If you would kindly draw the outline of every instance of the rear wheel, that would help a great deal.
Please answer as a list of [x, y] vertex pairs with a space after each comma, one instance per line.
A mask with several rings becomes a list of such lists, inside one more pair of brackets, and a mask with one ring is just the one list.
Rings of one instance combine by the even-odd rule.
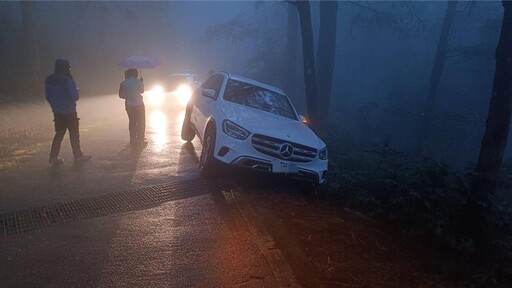
[[190, 119], [190, 112], [188, 111], [187, 110], [183, 121], [181, 132], [181, 138], [185, 141], [189, 142], [193, 140], [195, 136], [195, 132], [191, 126]]
[[205, 137], [200, 158], [199, 165], [200, 174], [202, 178], [211, 179], [214, 175], [216, 167], [216, 159], [214, 158], [215, 142], [215, 129], [209, 129]]

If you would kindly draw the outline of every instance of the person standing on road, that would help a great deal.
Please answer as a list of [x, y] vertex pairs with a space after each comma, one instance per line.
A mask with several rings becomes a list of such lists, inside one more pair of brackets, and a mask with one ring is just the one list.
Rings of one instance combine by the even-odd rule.
[[58, 158], [62, 141], [67, 130], [69, 130], [69, 135], [75, 162], [82, 162], [90, 160], [93, 157], [83, 154], [80, 147], [79, 134], [79, 119], [77, 116], [76, 103], [79, 99], [79, 92], [73, 79], [70, 72], [70, 66], [67, 60], [59, 59], [55, 61], [55, 68], [54, 73], [46, 77], [45, 82], [45, 91], [46, 99], [49, 103], [54, 115], [55, 135], [53, 139], [50, 154], [50, 158], [49, 163], [55, 165], [62, 164], [63, 160]]
[[125, 72], [125, 80], [120, 84], [119, 91], [119, 97], [125, 100], [125, 107], [129, 120], [129, 124], [130, 144], [132, 148], [141, 148], [147, 145], [147, 141], [145, 141], [145, 107], [142, 94], [144, 90], [143, 78], [138, 79], [138, 73], [137, 69], [127, 69]]

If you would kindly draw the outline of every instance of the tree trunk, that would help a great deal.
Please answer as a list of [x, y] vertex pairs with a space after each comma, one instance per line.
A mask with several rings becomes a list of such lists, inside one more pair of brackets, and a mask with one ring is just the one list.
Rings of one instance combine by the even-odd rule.
[[481, 195], [494, 192], [496, 180], [502, 164], [504, 150], [506, 148], [510, 125], [512, 106], [512, 47], [512, 2], [503, 1], [504, 13], [499, 41], [496, 51], [496, 62], [493, 86], [485, 132], [483, 137], [477, 166], [475, 171], [478, 176], [478, 181], [474, 181], [473, 191]]
[[292, 7], [288, 6], [287, 13], [287, 29], [286, 48], [284, 52], [285, 62], [283, 71], [284, 79], [284, 86], [289, 97], [297, 104], [299, 91], [297, 86], [298, 80], [297, 74], [298, 46], [298, 34], [297, 11]]
[[424, 110], [423, 120], [420, 137], [418, 144], [418, 152], [423, 153], [425, 152], [425, 148], [428, 144], [432, 122], [432, 117], [440, 81], [443, 73], [446, 57], [450, 32], [455, 18], [456, 12], [457, 1], [448, 1], [446, 10], [437, 46], [433, 67], [431, 73], [427, 98]]
[[504, 13], [503, 17], [500, 37], [496, 51], [496, 59], [494, 79], [485, 132], [482, 141], [478, 163], [475, 170], [475, 174], [472, 180], [470, 194], [466, 207], [467, 219], [462, 226], [476, 242], [477, 250], [484, 254], [487, 250], [488, 239], [486, 229], [486, 209], [489, 205], [490, 197], [494, 192], [496, 187], [496, 183], [502, 163], [504, 151], [506, 147], [509, 132], [512, 108], [512, 89], [511, 85], [512, 69], [512, 2], [503, 1]]
[[35, 2], [27, 1], [20, 1], [21, 16], [22, 26], [21, 45], [18, 56], [19, 61], [18, 62], [19, 68], [18, 73], [19, 89], [25, 89], [25, 92], [30, 99], [43, 99], [40, 97], [36, 97], [43, 94], [42, 77], [40, 64], [39, 47], [36, 35], [35, 26], [34, 6]]
[[319, 38], [317, 54], [318, 82], [318, 92], [321, 100], [318, 103], [318, 118], [317, 128], [320, 134], [324, 134], [328, 120], [331, 96], [332, 92], [333, 73], [336, 59], [336, 43], [338, 7], [338, 1], [322, 1], [320, 4], [320, 19]]
[[316, 131], [317, 127], [318, 119], [317, 93], [315, 73], [314, 43], [311, 17], [310, 5], [309, 1], [294, 1], [293, 4], [297, 7], [299, 14], [301, 30], [302, 40], [303, 57], [305, 90], [307, 107], [308, 119], [311, 128]]
[[76, 17], [74, 18], [72, 34], [71, 35], [71, 40], [68, 42], [67, 53], [69, 56], [73, 55], [75, 44], [75, 39], [80, 35], [78, 35], [80, 31], [82, 20], [86, 12], [90, 2], [88, 1], [84, 3], [80, 2], [75, 2], [74, 4], [74, 8], [76, 11]]

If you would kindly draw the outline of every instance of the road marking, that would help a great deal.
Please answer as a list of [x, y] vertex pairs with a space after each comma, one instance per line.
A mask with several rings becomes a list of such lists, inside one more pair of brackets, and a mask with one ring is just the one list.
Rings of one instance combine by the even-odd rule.
[[276, 246], [275, 242], [266, 230], [263, 224], [251, 206], [242, 192], [231, 191], [227, 194], [233, 198], [237, 208], [249, 227], [249, 229], [254, 236], [256, 244], [269, 264], [276, 278], [282, 287], [292, 287], [297, 288], [302, 286], [296, 280], [292, 270], [281, 251]]

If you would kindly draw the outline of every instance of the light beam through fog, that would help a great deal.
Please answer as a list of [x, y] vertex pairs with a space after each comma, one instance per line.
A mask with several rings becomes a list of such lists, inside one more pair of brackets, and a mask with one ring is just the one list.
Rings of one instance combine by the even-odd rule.
[[149, 129], [148, 133], [151, 137], [153, 145], [154, 152], [161, 152], [164, 147], [168, 141], [168, 134], [167, 117], [160, 109], [155, 109], [150, 112], [149, 123]]

